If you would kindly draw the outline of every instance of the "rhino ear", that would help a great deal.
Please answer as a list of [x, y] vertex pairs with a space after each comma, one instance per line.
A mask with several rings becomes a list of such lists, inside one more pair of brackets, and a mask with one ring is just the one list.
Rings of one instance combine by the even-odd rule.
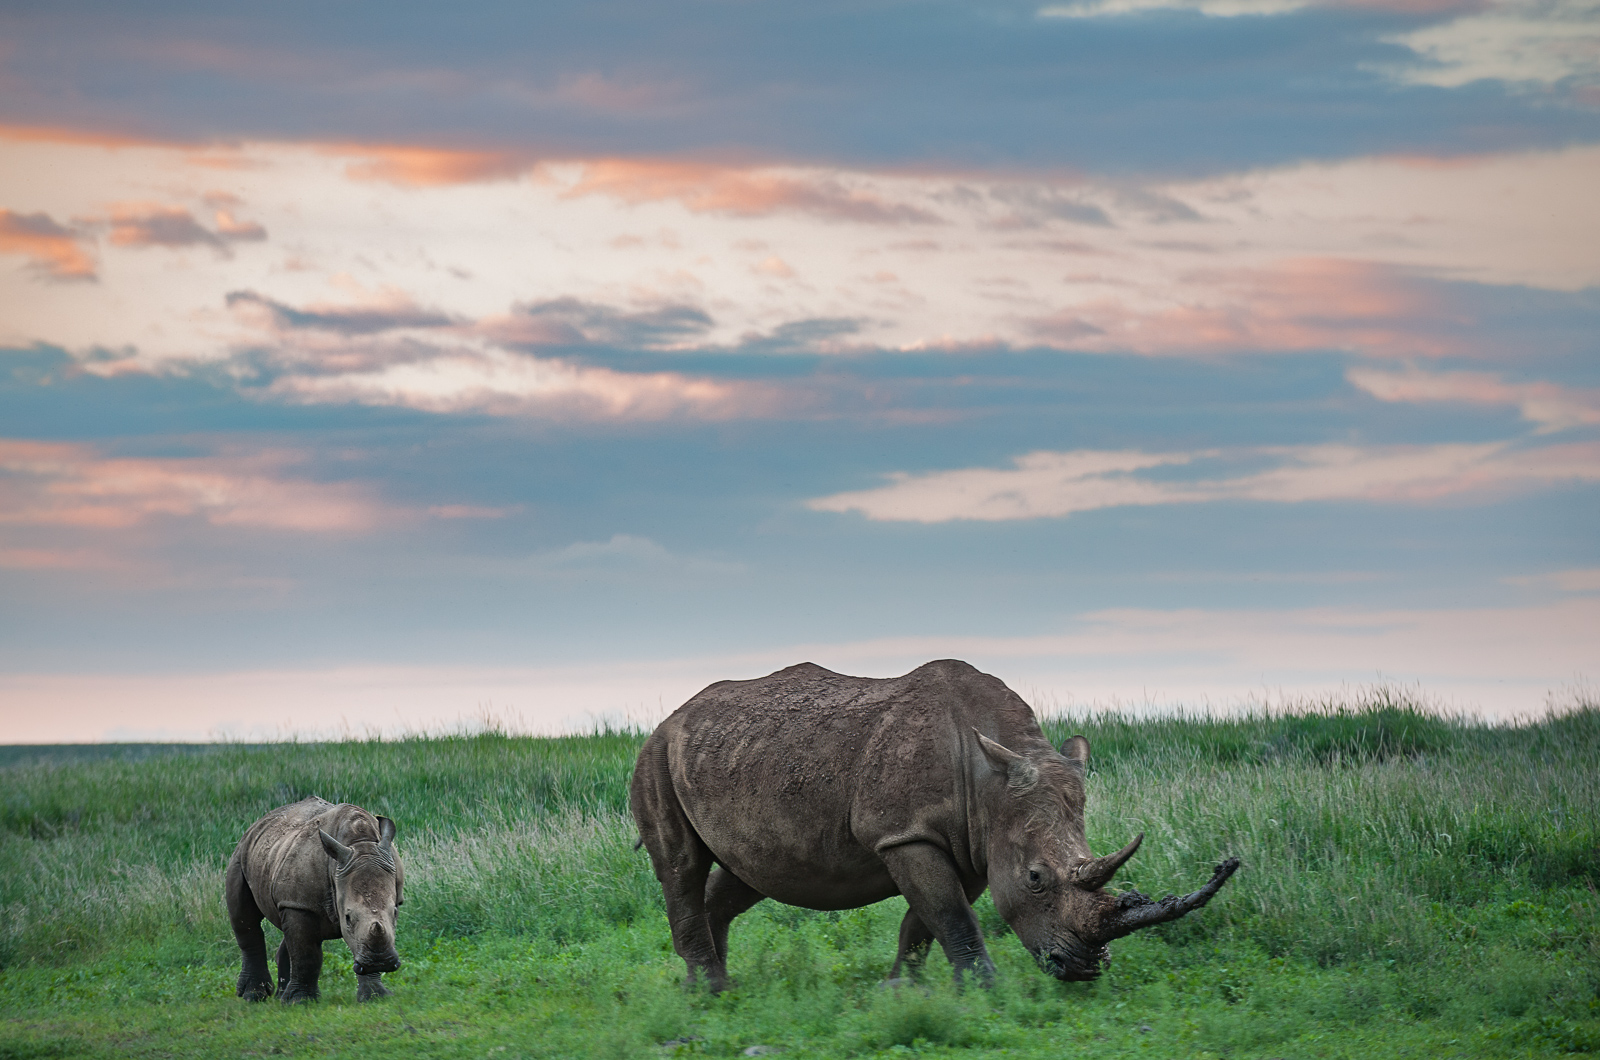
[[354, 851], [340, 842], [325, 831], [319, 828], [318, 833], [323, 847], [328, 856], [334, 859], [340, 868], [345, 867], [354, 856]]
[[1065, 741], [1061, 748], [1061, 754], [1081, 772], [1086, 772], [1090, 749], [1088, 740], [1083, 735], [1074, 735]]
[[379, 815], [375, 817], [378, 825], [380, 849], [391, 849], [397, 830], [395, 823], [392, 819]]

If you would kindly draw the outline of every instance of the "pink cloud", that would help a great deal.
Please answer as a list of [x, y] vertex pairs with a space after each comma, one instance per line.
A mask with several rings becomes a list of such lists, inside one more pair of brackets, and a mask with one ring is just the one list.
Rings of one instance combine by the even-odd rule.
[[128, 570], [131, 566], [124, 561], [102, 552], [90, 549], [39, 548], [18, 547], [0, 547], [0, 568], [18, 570], [48, 570], [53, 571], [76, 570]]
[[1445, 402], [1484, 405], [1503, 405], [1516, 407], [1524, 419], [1539, 425], [1541, 433], [1600, 423], [1600, 391], [1568, 388], [1547, 382], [1509, 383], [1494, 374], [1479, 372], [1427, 372], [1410, 366], [1405, 371], [1393, 372], [1370, 368], [1352, 368], [1345, 374], [1352, 384], [1383, 401], [1408, 403]]
[[346, 483], [323, 483], [287, 476], [284, 469], [296, 461], [294, 454], [267, 452], [248, 455], [186, 458], [127, 458], [103, 456], [87, 445], [11, 439], [0, 441], [0, 525], [120, 530], [161, 518], [197, 519], [210, 525], [298, 532], [344, 533], [368, 530], [395, 513], [369, 495], [364, 488]]
[[269, 389], [274, 396], [304, 404], [343, 403], [404, 407], [440, 413], [474, 412], [500, 416], [535, 416], [552, 419], [658, 420], [684, 418], [720, 420], [770, 414], [783, 403], [783, 394], [763, 384], [718, 381], [668, 372], [623, 372], [501, 350], [434, 349], [426, 356], [369, 370], [317, 375], [289, 375], [276, 380]]
[[[1336, 445], [1260, 448], [1235, 452], [1147, 453], [1132, 451], [1035, 452], [1015, 458], [1011, 468], [972, 468], [921, 474], [893, 473], [885, 486], [813, 499], [807, 506], [817, 511], [859, 512], [871, 520], [934, 523], [958, 520], [997, 521], [1053, 517], [1106, 508], [1249, 500], [1279, 503], [1342, 501], [1424, 503], [1454, 496], [1503, 494], [1569, 482], [1600, 482], [1600, 442], [1518, 449], [1503, 443], [1371, 447]], [[1270, 463], [1266, 470], [1247, 473], [1196, 475], [1186, 479], [1142, 477], [1139, 473], [1153, 468], [1184, 466], [1227, 457]]]
[[503, 518], [520, 510], [521, 506], [490, 507], [455, 504], [432, 506], [427, 509], [428, 514], [436, 518], [455, 520], [460, 519], [496, 519]]
[[1270, 269], [1197, 272], [1188, 278], [1207, 289], [1203, 300], [1175, 306], [1136, 307], [1116, 298], [1080, 303], [1034, 323], [1038, 334], [1051, 341], [1083, 348], [1156, 353], [1222, 353], [1244, 350], [1348, 349], [1375, 356], [1438, 356], [1461, 352], [1458, 341], [1433, 332], [1446, 314], [1437, 300], [1409, 276], [1389, 266], [1330, 258], [1289, 259]]
[[29, 267], [43, 278], [60, 281], [96, 280], [96, 265], [85, 234], [60, 224], [44, 213], [26, 214], [0, 208], [0, 253], [20, 254], [29, 257]]
[[100, 130], [73, 128], [62, 126], [28, 126], [0, 124], [0, 140], [15, 142], [55, 143], [98, 147], [109, 149], [149, 146], [172, 146], [172, 144], [123, 133], [117, 133]]
[[941, 218], [919, 207], [891, 201], [872, 191], [848, 185], [836, 178], [810, 174], [800, 175], [763, 169], [725, 167], [710, 164], [661, 160], [607, 159], [584, 162], [580, 178], [566, 191], [567, 196], [606, 195], [628, 203], [677, 201], [693, 213], [716, 213], [750, 217], [782, 212], [799, 212], [834, 220], [876, 224], [937, 224]]
[[387, 183], [403, 187], [424, 188], [517, 179], [534, 168], [535, 161], [521, 152], [460, 150], [417, 146], [337, 144], [324, 147], [328, 153], [356, 156], [345, 169], [346, 175], [354, 180]]

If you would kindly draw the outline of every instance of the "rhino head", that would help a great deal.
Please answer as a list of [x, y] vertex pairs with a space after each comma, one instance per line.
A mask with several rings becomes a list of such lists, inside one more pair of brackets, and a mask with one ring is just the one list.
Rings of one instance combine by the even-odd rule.
[[1202, 889], [1183, 897], [1170, 896], [1157, 903], [1135, 891], [1112, 895], [1103, 889], [1142, 843], [1142, 833], [1117, 853], [1095, 858], [1088, 845], [1084, 825], [1085, 786], [1089, 745], [1085, 736], [1074, 736], [1063, 745], [1062, 754], [1020, 755], [978, 733], [979, 745], [991, 768], [1005, 779], [986, 801], [988, 824], [988, 881], [997, 910], [1045, 970], [1060, 980], [1094, 980], [1109, 959], [1108, 943], [1138, 929], [1178, 918], [1206, 904], [1238, 867], [1237, 858], [1224, 861]]
[[351, 846], [347, 846], [323, 830], [318, 829], [322, 846], [334, 863], [335, 905], [342, 935], [352, 953], [355, 973], [359, 976], [395, 971], [401, 966], [395, 943], [398, 897], [396, 862], [393, 846], [396, 827], [391, 819], [378, 815], [379, 836], [377, 840], [358, 840]]

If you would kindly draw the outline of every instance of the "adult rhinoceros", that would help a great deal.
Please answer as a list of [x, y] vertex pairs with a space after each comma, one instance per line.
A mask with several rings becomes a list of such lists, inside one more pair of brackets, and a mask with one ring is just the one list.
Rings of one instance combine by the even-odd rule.
[[719, 682], [700, 692], [658, 726], [641, 750], [631, 787], [631, 808], [664, 894], [675, 950], [686, 962], [691, 983], [702, 977], [713, 992], [725, 987], [729, 922], [763, 898], [815, 909], [853, 909], [902, 893], [911, 907], [902, 922], [893, 976], [917, 972], [932, 940], [937, 938], [960, 980], [968, 971], [989, 982], [994, 971], [971, 903], [989, 886], [998, 911], [1047, 971], [1061, 980], [1093, 980], [1108, 957], [1107, 943], [1146, 926], [1175, 919], [1206, 904], [1238, 867], [1236, 858], [1224, 861], [1200, 891], [1155, 902], [1137, 893], [1109, 894], [1102, 889], [1139, 846], [1142, 834], [1116, 854], [1094, 858], [1086, 841], [1084, 821], [1087, 739], [1074, 735], [1058, 753], [1045, 739], [1028, 705], [999, 680], [962, 662], [944, 659], [892, 679], [851, 678], [805, 662], [756, 680]]

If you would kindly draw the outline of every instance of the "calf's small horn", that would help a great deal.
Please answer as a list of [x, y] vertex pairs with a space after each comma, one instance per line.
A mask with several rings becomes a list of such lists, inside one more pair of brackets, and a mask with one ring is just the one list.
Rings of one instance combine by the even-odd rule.
[[1089, 890], [1097, 890], [1105, 886], [1137, 850], [1142, 843], [1143, 833], [1140, 833], [1126, 846], [1116, 853], [1102, 857], [1090, 859], [1079, 866], [1075, 874], [1075, 881], [1079, 887]]
[[350, 863], [356, 853], [352, 848], [345, 845], [323, 830], [319, 829], [318, 834], [325, 852], [336, 860], [337, 864], [342, 868]]
[[1118, 897], [1116, 908], [1103, 918], [1095, 939], [1102, 944], [1128, 935], [1137, 930], [1176, 919], [1206, 904], [1238, 868], [1240, 863], [1237, 858], [1230, 858], [1216, 866], [1211, 880], [1199, 890], [1181, 898], [1170, 895], [1159, 901], [1154, 901], [1136, 891], [1124, 893]]

